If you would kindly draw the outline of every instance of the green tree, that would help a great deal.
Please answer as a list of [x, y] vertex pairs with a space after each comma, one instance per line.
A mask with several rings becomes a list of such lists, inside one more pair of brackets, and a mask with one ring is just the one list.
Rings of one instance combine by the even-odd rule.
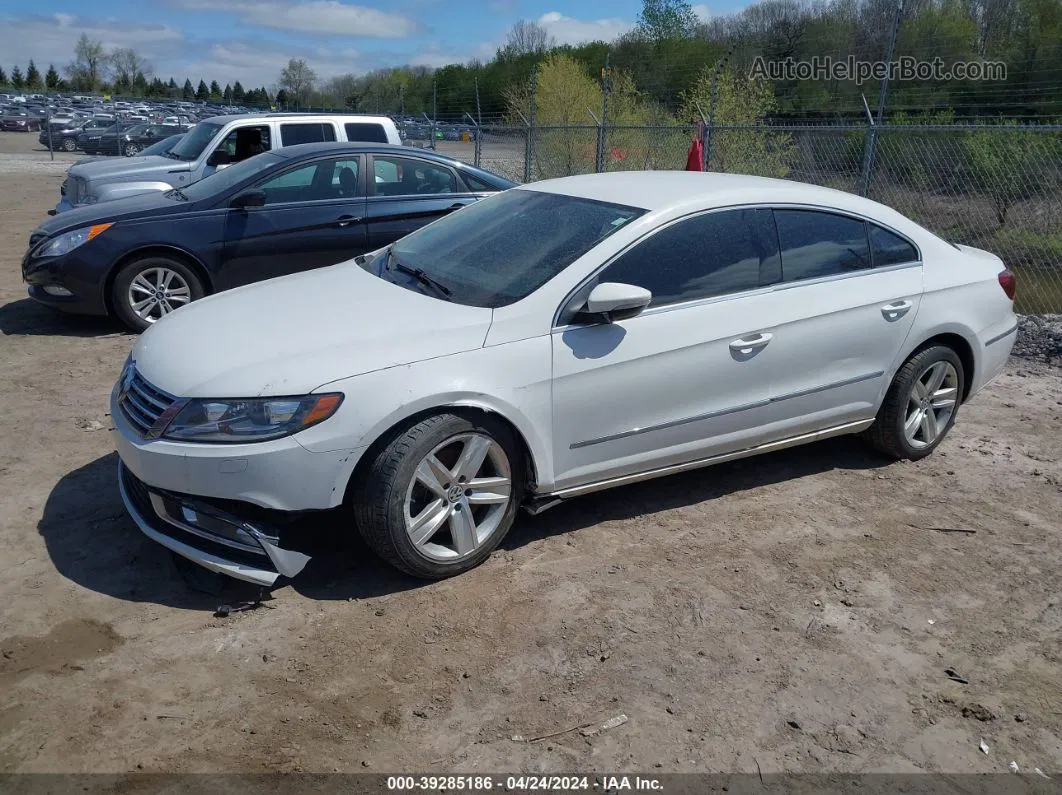
[[144, 97], [148, 96], [149, 90], [149, 84], [144, 73], [138, 70], [133, 80], [132, 89], [136, 97]]
[[727, 68], [718, 73], [712, 68], [706, 66], [695, 82], [683, 95], [684, 104], [683, 115], [690, 119], [697, 119], [702, 108], [708, 113], [712, 113], [712, 84], [716, 82], [713, 122], [709, 168], [713, 171], [783, 177], [788, 174], [793, 141], [785, 134], [751, 129], [727, 129], [725, 125], [761, 125], [777, 108], [777, 100], [768, 81], [736, 74]]
[[189, 101], [195, 98], [195, 91], [190, 80], [191, 79], [186, 79], [182, 91], [182, 100]]
[[204, 101], [209, 98], [209, 90], [206, 84], [203, 80], [200, 80], [198, 87], [195, 93], [195, 97], [197, 100]]
[[235, 103], [240, 103], [244, 101], [245, 96], [245, 92], [239, 80], [234, 82], [232, 89], [232, 101]]
[[0, 67], [0, 85], [7, 86], [8, 84], [8, 78], [2, 67]]
[[227, 83], [224, 89], [223, 94], [223, 99], [226, 104], [232, 104], [233, 100], [233, 90], [231, 85]]
[[643, 0], [643, 6], [637, 22], [639, 31], [654, 41], [692, 36], [698, 21], [690, 3], [685, 0]]
[[209, 94], [212, 99], [220, 98], [222, 93], [219, 85], [216, 80], [212, 80], [209, 89]]
[[75, 59], [67, 65], [66, 70], [75, 88], [83, 90], [94, 91], [100, 87], [104, 77], [105, 56], [102, 42], [91, 39], [83, 32], [75, 45]]
[[278, 105], [282, 106], [286, 106], [289, 102], [289, 98], [286, 89], [282, 88], [276, 93], [276, 101]]
[[[1008, 211], [1016, 203], [1029, 197], [1036, 190], [1035, 181], [1029, 175], [1040, 173], [1046, 153], [1044, 145], [1049, 139], [1034, 132], [1021, 132], [1014, 130], [1006, 133], [987, 131], [973, 133], [963, 138], [967, 165], [977, 187], [991, 199], [999, 227], [1006, 225]], [[1001, 125], [1016, 126], [1016, 120], [1000, 120]]]
[[35, 91], [43, 88], [43, 81], [40, 73], [33, 60], [34, 59], [30, 59], [25, 76], [26, 84], [28, 88]]
[[12, 68], [10, 81], [12, 86], [16, 89], [21, 89], [24, 87], [25, 83], [24, 77], [19, 67], [17, 65]]
[[61, 80], [54, 64], [49, 64], [47, 72], [45, 76], [45, 85], [48, 90], [53, 91], [57, 90], [60, 86]]
[[[316, 72], [302, 59], [290, 59], [287, 66], [282, 70], [279, 83], [280, 88], [285, 91], [286, 96], [297, 107], [306, 103], [314, 88], [317, 78]], [[278, 97], [278, 102], [282, 101]]]

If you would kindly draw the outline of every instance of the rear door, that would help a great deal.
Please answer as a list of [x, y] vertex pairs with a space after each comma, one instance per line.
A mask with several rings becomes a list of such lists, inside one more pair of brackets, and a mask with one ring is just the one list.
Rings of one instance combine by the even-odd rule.
[[438, 218], [477, 200], [477, 194], [470, 190], [454, 170], [443, 164], [416, 157], [376, 154], [369, 156], [371, 165], [367, 182], [367, 219], [370, 251], [385, 246]]
[[302, 163], [263, 180], [253, 187], [266, 193], [266, 204], [262, 207], [229, 210], [226, 223], [226, 240], [219, 286], [225, 288], [295, 272], [336, 264], [367, 251], [363, 155], [346, 155]]
[[904, 237], [858, 218], [839, 213], [800, 208], [777, 208], [774, 212], [780, 243], [783, 281], [773, 302], [775, 362], [771, 369], [771, 419], [782, 438], [873, 417], [914, 320], [922, 294], [922, 269], [918, 249]]

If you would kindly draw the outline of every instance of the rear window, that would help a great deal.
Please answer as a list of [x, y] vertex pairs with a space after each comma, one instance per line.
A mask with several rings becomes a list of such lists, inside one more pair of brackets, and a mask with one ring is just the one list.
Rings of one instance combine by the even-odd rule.
[[910, 242], [896, 234], [875, 225], [870, 225], [870, 238], [873, 266], [877, 267], [914, 262], [919, 260], [918, 252]]
[[381, 124], [375, 123], [345, 123], [345, 130], [348, 141], [383, 143], [388, 143], [386, 132]]
[[282, 146], [290, 146], [299, 144], [330, 141], [336, 141], [335, 130], [331, 123], [290, 123], [281, 125], [281, 136]]

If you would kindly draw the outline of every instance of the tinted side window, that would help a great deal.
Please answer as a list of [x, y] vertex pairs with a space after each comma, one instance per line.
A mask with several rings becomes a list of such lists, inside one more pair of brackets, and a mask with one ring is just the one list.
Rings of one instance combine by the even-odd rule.
[[870, 240], [874, 267], [880, 267], [919, 261], [918, 251], [905, 239], [893, 233], [875, 225], [870, 225]]
[[311, 188], [318, 168], [317, 162], [290, 170], [262, 182], [256, 187], [266, 194], [266, 204], [272, 204], [295, 201], [304, 201], [313, 199]]
[[306, 143], [329, 141], [335, 141], [335, 131], [333, 125], [326, 123], [287, 123], [281, 125], [281, 132], [282, 146], [288, 146]]
[[382, 125], [375, 123], [345, 123], [345, 130], [348, 141], [369, 142], [388, 143], [387, 135]]
[[457, 192], [456, 178], [452, 171], [445, 167], [410, 158], [375, 155], [374, 160], [374, 171], [375, 193], [379, 196], [420, 195], [445, 194]]
[[499, 189], [493, 186], [481, 179], [466, 171], [461, 174], [469, 188], [475, 192], [494, 192]]
[[787, 282], [850, 272], [870, 267], [871, 263], [865, 225], [863, 221], [825, 212], [794, 210], [775, 210], [774, 214], [776, 219], [781, 250], [783, 280]]
[[778, 281], [780, 277], [778, 246], [771, 210], [749, 209], [709, 213], [676, 223], [653, 235], [620, 257], [601, 274], [599, 282], [620, 282], [644, 287], [652, 293], [651, 307], [753, 289]]

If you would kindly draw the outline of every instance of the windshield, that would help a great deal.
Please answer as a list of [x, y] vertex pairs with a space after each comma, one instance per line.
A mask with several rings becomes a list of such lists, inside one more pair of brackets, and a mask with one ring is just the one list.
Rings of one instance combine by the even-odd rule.
[[175, 147], [169, 152], [179, 160], [189, 161], [195, 160], [199, 156], [221, 128], [221, 125], [214, 123], [200, 123]]
[[182, 133], [165, 138], [154, 144], [143, 149], [139, 155], [143, 156], [163, 155], [172, 150], [178, 141], [185, 137]]
[[143, 135], [147, 130], [148, 125], [144, 124], [137, 124], [132, 126], [125, 129], [124, 132], [131, 136], [136, 136]]
[[[559, 194], [513, 189], [485, 199], [424, 227], [395, 243], [391, 250], [392, 259], [408, 269], [415, 269], [450, 290], [449, 300], [466, 305], [490, 308], [505, 306], [531, 294], [606, 237], [645, 211], [640, 209]], [[366, 264], [384, 276], [388, 258], [379, 257]], [[395, 278], [414, 288], [418, 285], [397, 270]]]
[[258, 173], [275, 165], [283, 159], [271, 153], [263, 153], [220, 170], [180, 190], [188, 199], [197, 200], [207, 198], [221, 193]]

